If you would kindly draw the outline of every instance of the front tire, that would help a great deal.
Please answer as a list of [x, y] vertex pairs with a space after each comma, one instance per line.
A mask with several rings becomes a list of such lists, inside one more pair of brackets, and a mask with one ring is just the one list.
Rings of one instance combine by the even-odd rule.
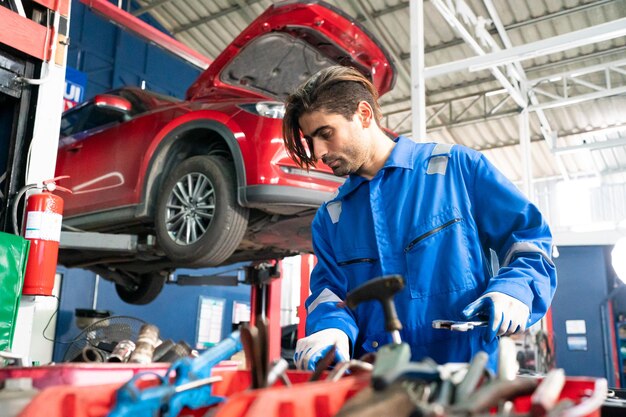
[[238, 247], [246, 231], [248, 219], [248, 209], [240, 206], [236, 198], [236, 183], [234, 171], [230, 162], [220, 157], [212, 156], [195, 156], [184, 161], [174, 169], [163, 184], [156, 206], [155, 225], [159, 245], [171, 260], [178, 263], [196, 266], [217, 266], [227, 260]]

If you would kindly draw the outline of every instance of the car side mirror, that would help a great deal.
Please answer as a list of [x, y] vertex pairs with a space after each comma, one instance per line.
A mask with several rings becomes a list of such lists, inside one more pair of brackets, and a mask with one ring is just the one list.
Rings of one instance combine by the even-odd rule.
[[132, 110], [132, 105], [130, 101], [122, 97], [108, 94], [101, 94], [94, 97], [94, 103], [96, 107], [127, 113]]

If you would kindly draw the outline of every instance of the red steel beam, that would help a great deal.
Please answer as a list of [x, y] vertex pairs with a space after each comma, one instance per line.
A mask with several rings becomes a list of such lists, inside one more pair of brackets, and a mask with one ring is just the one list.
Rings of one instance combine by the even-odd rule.
[[5, 7], [0, 7], [0, 43], [6, 45], [43, 61], [49, 53], [46, 43], [46, 36], [48, 29], [31, 20], [21, 16]]
[[59, 12], [62, 16], [68, 17], [69, 11], [70, 0], [32, 0], [35, 2], [51, 10]]
[[168, 35], [160, 31], [141, 20], [105, 0], [80, 0], [80, 2], [86, 5], [91, 9], [131, 32], [144, 39], [161, 47], [179, 57], [202, 69], [206, 69], [211, 64], [212, 60], [193, 49], [185, 45]]

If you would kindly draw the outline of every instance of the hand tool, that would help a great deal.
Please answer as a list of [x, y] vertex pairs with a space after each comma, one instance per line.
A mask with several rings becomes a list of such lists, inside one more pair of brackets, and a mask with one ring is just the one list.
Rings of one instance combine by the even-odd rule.
[[404, 279], [399, 275], [390, 275], [377, 278], [369, 281], [347, 294], [345, 305], [353, 310], [359, 303], [374, 300], [379, 301], [382, 305], [385, 318], [385, 329], [391, 333], [393, 343], [385, 345], [377, 351], [372, 378], [373, 387], [377, 390], [383, 390], [391, 381], [395, 380], [395, 375], [409, 364], [411, 353], [409, 345], [401, 342], [400, 333], [402, 325], [398, 318], [393, 300], [394, 295], [404, 288]]
[[[229, 358], [235, 353], [241, 350], [240, 333], [236, 331], [213, 347], [196, 358], [183, 358], [174, 363], [165, 375], [161, 376], [151, 372], [145, 372], [137, 374], [117, 391], [115, 405], [108, 417], [115, 417], [174, 417], [179, 415], [181, 410], [185, 407], [192, 409], [209, 406], [223, 401], [223, 397], [212, 396], [210, 384], [217, 381], [211, 377], [211, 369], [218, 363]], [[160, 381], [160, 385], [147, 388], [140, 390], [137, 386], [137, 381], [147, 375], [154, 376]], [[174, 377], [174, 383], [170, 382]]]
[[432, 327], [438, 329], [448, 329], [446, 330], [465, 332], [471, 330], [477, 327], [483, 327], [489, 325], [487, 320], [463, 321], [443, 320], [440, 319], [432, 321]]
[[538, 380], [534, 378], [518, 378], [512, 381], [496, 381], [486, 384], [480, 388], [469, 398], [453, 406], [452, 411], [460, 414], [467, 413], [474, 414], [487, 412], [493, 407], [497, 406], [504, 401], [509, 401], [519, 396], [525, 395], [529, 395], [535, 390], [538, 385]]
[[554, 408], [559, 398], [561, 392], [565, 384], [565, 374], [563, 369], [553, 369], [546, 375], [531, 397], [531, 417], [543, 417]]
[[339, 411], [336, 417], [386, 417], [390, 416], [399, 417], [407, 417], [412, 416], [415, 409], [413, 401], [406, 388], [400, 383], [395, 383], [390, 386], [384, 391], [377, 391], [367, 387], [363, 389], [347, 401]]
[[359, 360], [353, 360], [341, 362], [337, 363], [333, 369], [328, 375], [327, 380], [333, 382], [339, 380], [346, 372], [350, 371], [354, 373], [365, 372], [373, 372], [373, 364]]
[[317, 363], [314, 371], [309, 380], [311, 382], [319, 380], [324, 371], [328, 369], [331, 366], [335, 359], [336, 353], [336, 345], [332, 345], [331, 347], [325, 354]]
[[278, 378], [280, 378], [286, 386], [291, 386], [291, 383], [286, 373], [289, 367], [288, 363], [285, 359], [281, 358], [280, 359], [273, 361], [273, 363], [269, 370], [267, 377], [267, 386], [270, 387], [274, 385]]
[[267, 386], [267, 381], [269, 369], [269, 324], [266, 317], [259, 315], [256, 318], [256, 325], [258, 332], [257, 346], [258, 346], [260, 362], [259, 363], [259, 372], [260, 388], [263, 388]]
[[478, 387], [485, 374], [485, 370], [489, 357], [487, 353], [483, 351], [480, 351], [475, 354], [470, 363], [470, 365], [462, 381], [457, 386], [455, 391], [454, 402], [457, 403], [467, 400], [470, 396]]
[[[516, 351], [515, 344], [509, 337], [501, 337], [499, 344], [499, 356], [497, 374], [497, 379], [482, 386], [473, 393], [470, 392], [466, 398], [455, 405], [452, 409], [454, 412], [467, 413], [486, 413], [492, 408], [510, 401], [515, 398], [522, 395], [529, 395], [538, 387], [539, 380], [535, 378], [528, 378], [516, 377], [518, 366], [516, 358]], [[500, 411], [500, 415], [507, 415], [510, 408], [512, 408], [512, 404], [504, 405], [504, 412]]]
[[[499, 381], [514, 381], [520, 366], [517, 361], [517, 350], [514, 341], [508, 337], [500, 337], [499, 343], [497, 377]], [[513, 409], [513, 403], [510, 401], [504, 401], [500, 403], [499, 412], [506, 415], [510, 414]]]
[[240, 326], [241, 337], [241, 341], [245, 355], [247, 368], [249, 368], [251, 373], [251, 384], [252, 389], [257, 389], [262, 387], [264, 383], [263, 380], [264, 377], [261, 362], [261, 350], [258, 331], [257, 327], [248, 325], [247, 323]]

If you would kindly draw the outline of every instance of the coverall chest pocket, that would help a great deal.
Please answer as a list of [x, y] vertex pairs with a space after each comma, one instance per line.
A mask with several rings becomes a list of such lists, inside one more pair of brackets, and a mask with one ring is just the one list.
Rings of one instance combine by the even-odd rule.
[[455, 212], [449, 212], [445, 215], [435, 216], [428, 226], [415, 231], [413, 239], [405, 246], [405, 253], [407, 265], [407, 282], [412, 298], [425, 298], [437, 295], [441, 295], [465, 289], [472, 286], [468, 245], [465, 229], [465, 220]]
[[348, 278], [349, 283], [348, 290], [349, 291], [355, 288], [377, 274], [377, 270], [379, 262], [378, 255], [375, 249], [360, 249], [337, 254], [337, 262], [339, 267]]

